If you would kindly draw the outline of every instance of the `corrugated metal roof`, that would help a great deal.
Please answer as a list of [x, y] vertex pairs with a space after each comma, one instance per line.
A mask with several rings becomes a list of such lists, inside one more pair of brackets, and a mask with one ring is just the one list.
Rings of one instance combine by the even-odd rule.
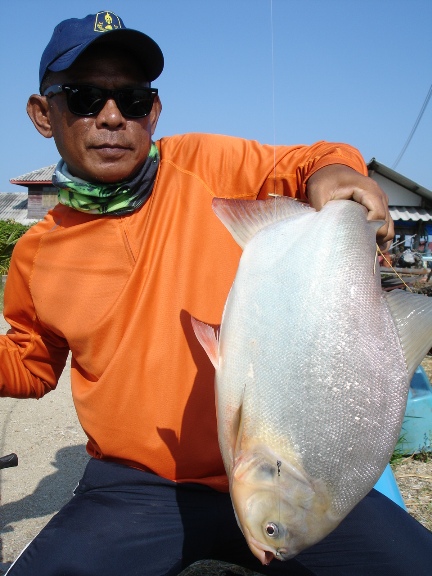
[[11, 178], [10, 181], [12, 184], [25, 185], [28, 183], [51, 184], [52, 176], [55, 170], [56, 164], [52, 164], [52, 165], [38, 169], [23, 175], [15, 178]]
[[390, 206], [390, 214], [394, 221], [400, 220], [407, 221], [411, 220], [414, 221], [432, 221], [432, 210], [418, 208], [414, 207]]
[[36, 221], [27, 218], [28, 210], [28, 193], [0, 193], [0, 220], [7, 220], [12, 219], [22, 224], [30, 224]]

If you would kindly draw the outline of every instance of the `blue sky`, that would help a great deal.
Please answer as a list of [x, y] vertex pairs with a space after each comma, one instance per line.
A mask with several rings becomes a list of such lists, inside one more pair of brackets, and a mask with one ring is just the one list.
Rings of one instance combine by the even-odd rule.
[[[25, 112], [27, 97], [38, 90], [38, 70], [40, 57], [58, 21], [71, 17], [80, 17], [103, 10], [110, 10], [121, 16], [127, 26], [146, 32], [160, 44], [165, 56], [166, 65], [163, 74], [154, 84], [159, 89], [163, 104], [163, 111], [155, 137], [193, 131], [229, 134], [272, 144], [309, 144], [319, 140], [347, 142], [359, 148], [367, 162], [373, 157], [392, 168], [412, 129], [432, 82], [432, 0], [248, 0], [76, 0], [69, 2], [54, 0], [0, 0], [2, 25], [0, 40], [0, 68], [2, 75], [1, 104], [3, 133], [0, 160], [0, 192], [24, 190], [9, 183], [9, 179], [58, 161], [58, 154], [52, 140], [46, 140], [36, 132]], [[405, 176], [432, 190], [432, 106], [430, 102], [408, 148], [396, 169]]]

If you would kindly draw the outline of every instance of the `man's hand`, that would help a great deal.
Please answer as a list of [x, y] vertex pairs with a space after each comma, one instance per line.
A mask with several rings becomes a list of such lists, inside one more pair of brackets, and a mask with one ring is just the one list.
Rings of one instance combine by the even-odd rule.
[[307, 194], [311, 206], [318, 210], [322, 208], [324, 204], [331, 200], [342, 199], [351, 199], [367, 207], [369, 220], [384, 220], [385, 224], [377, 231], [377, 242], [382, 250], [386, 248], [394, 235], [394, 226], [389, 212], [387, 196], [374, 180], [344, 165], [334, 164], [322, 168], [313, 174], [307, 182]]

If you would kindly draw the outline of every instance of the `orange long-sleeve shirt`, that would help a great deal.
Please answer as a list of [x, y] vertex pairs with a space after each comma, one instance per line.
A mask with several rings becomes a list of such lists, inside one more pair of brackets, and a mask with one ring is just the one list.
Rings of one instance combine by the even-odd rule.
[[152, 195], [143, 207], [124, 217], [87, 215], [59, 204], [21, 238], [15, 249], [6, 287], [4, 313], [13, 330], [0, 338], [0, 396], [38, 397], [55, 388], [70, 349], [72, 353], [72, 393], [80, 422], [88, 437], [88, 451], [92, 456], [120, 461], [174, 480], [200, 482], [221, 490], [229, 489], [218, 447], [213, 384], [214, 370], [192, 332], [190, 315], [210, 324], [219, 324], [227, 294], [234, 278], [241, 251], [210, 208], [213, 196], [253, 199], [275, 192], [305, 200], [306, 181], [318, 168], [335, 163], [348, 165], [366, 175], [366, 167], [359, 153], [350, 146], [320, 142], [312, 146], [274, 147], [231, 137], [193, 134], [160, 139], [157, 143], [160, 153], [160, 166]]

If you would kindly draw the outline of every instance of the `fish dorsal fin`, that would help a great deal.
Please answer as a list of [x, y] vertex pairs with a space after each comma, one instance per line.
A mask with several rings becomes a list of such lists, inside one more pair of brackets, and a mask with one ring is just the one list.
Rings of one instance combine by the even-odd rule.
[[260, 230], [269, 225], [293, 216], [307, 213], [315, 210], [308, 205], [287, 197], [280, 196], [265, 200], [241, 200], [218, 198], [214, 198], [212, 202], [212, 208], [216, 214], [232, 235], [235, 241], [243, 248], [250, 239]]
[[394, 290], [384, 294], [388, 304], [399, 335], [407, 366], [409, 378], [411, 379], [416, 369], [428, 351], [432, 346], [432, 298], [421, 294], [416, 294], [408, 293], [402, 290]]
[[219, 364], [219, 346], [218, 335], [215, 331], [212, 326], [204, 323], [191, 316], [192, 327], [197, 338], [207, 354], [215, 369], [217, 369]]

